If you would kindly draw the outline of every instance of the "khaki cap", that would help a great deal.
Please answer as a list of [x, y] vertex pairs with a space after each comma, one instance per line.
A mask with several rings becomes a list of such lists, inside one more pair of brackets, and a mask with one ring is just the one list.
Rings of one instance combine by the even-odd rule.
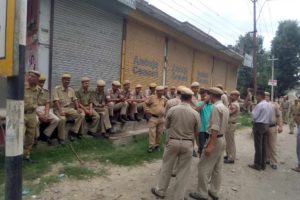
[[166, 85], [163, 87], [166, 89], [169, 87]]
[[199, 87], [200, 86], [199, 82], [193, 82], [191, 85], [191, 87]]
[[181, 94], [192, 95], [190, 96], [194, 95], [194, 92], [190, 89], [185, 87], [185, 89], [184, 87], [181, 91]]
[[269, 92], [265, 92], [265, 96], [270, 96], [270, 93]]
[[98, 80], [97, 82], [97, 86], [105, 86], [106, 84], [104, 80]]
[[28, 73], [32, 73], [38, 76], [40, 76], [41, 75], [39, 71], [35, 70], [29, 70]]
[[240, 93], [240, 92], [236, 90], [234, 90], [229, 93], [232, 95], [238, 95], [239, 97]]
[[135, 88], [142, 88], [142, 85], [141, 84], [137, 84]]
[[209, 93], [213, 94], [217, 94], [221, 95], [225, 93], [219, 88], [217, 87], [212, 87], [209, 89]]
[[177, 89], [175, 88], [177, 87], [174, 86], [170, 87], [170, 89]]
[[157, 86], [156, 89], [157, 91], [164, 90], [164, 86]]
[[90, 81], [90, 78], [86, 77], [82, 77], [81, 80], [81, 82]]
[[71, 78], [71, 75], [67, 73], [66, 73], [62, 75], [62, 78]]
[[117, 86], [121, 86], [121, 83], [118, 81], [114, 81], [113, 80], [112, 85]]
[[223, 90], [223, 85], [222, 84], [218, 84], [214, 87], [221, 88], [219, 89]]
[[148, 86], [152, 88], [157, 87], [157, 84], [156, 83], [152, 83]]
[[182, 90], [186, 88], [186, 87], [182, 85], [177, 87], [177, 91], [181, 92]]
[[39, 81], [45, 81], [46, 79], [45, 75], [41, 74], [39, 78]]
[[125, 80], [123, 84], [123, 85], [128, 84], [130, 84], [130, 81], [129, 80]]

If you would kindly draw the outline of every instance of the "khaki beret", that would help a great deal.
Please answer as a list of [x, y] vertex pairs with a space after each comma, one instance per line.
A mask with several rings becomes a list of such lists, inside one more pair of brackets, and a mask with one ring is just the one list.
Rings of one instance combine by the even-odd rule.
[[125, 80], [123, 84], [123, 85], [128, 84], [130, 84], [130, 81], [129, 80]]
[[62, 75], [62, 78], [71, 78], [71, 75], [66, 73]]
[[191, 89], [184, 87], [186, 88], [182, 88], [181, 93], [182, 94], [190, 95], [194, 95], [193, 91]]
[[240, 92], [236, 90], [234, 90], [229, 93], [232, 95], [238, 95], [239, 97], [240, 93]]
[[177, 91], [181, 92], [182, 90], [186, 88], [186, 87], [182, 85], [177, 87]]
[[225, 93], [219, 88], [217, 87], [212, 87], [208, 90], [209, 92], [209, 93], [213, 94], [217, 94], [221, 95]]
[[221, 88], [219, 89], [223, 90], [223, 85], [219, 84], [218, 84], [214, 87]]
[[156, 89], [157, 91], [162, 90], [164, 90], [164, 86], [157, 86]]
[[45, 81], [46, 79], [45, 75], [41, 74], [39, 78], [39, 81]]
[[118, 81], [114, 81], [113, 80], [112, 85], [117, 86], [121, 86], [121, 83]]
[[265, 96], [270, 96], [270, 93], [269, 92], [265, 92]]
[[199, 87], [200, 86], [199, 82], [193, 82], [191, 85], [191, 87]]
[[81, 80], [81, 82], [90, 81], [90, 78], [86, 77], [82, 77]]
[[97, 82], [97, 86], [105, 86], [106, 84], [104, 80], [98, 80]]
[[142, 85], [141, 84], [137, 84], [135, 88], [142, 88]]
[[177, 87], [174, 86], [170, 87], [170, 89], [177, 89], [175, 88]]
[[35, 70], [29, 70], [28, 73], [32, 73], [38, 76], [40, 76], [41, 75], [39, 71]]
[[152, 83], [148, 86], [153, 88], [158, 86], [157, 85], [156, 83]]

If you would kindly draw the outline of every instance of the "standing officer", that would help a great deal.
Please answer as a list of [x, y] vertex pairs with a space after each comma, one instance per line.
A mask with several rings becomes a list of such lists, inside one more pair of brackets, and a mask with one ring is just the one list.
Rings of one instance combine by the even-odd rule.
[[191, 89], [194, 93], [193, 97], [192, 98], [192, 106], [195, 110], [197, 104], [201, 99], [201, 97], [199, 93], [200, 86], [199, 82], [193, 82], [191, 85]]
[[287, 124], [288, 122], [289, 112], [288, 114], [290, 106], [290, 101], [289, 103], [288, 98], [289, 97], [285, 96], [284, 95], [283, 100], [280, 105], [281, 109], [282, 109], [283, 119], [284, 123]]
[[40, 74], [38, 71], [30, 70], [28, 73], [28, 84], [25, 84], [24, 99], [24, 122], [25, 128], [24, 126], [25, 131], [24, 138], [24, 144], [23, 149], [24, 147], [23, 159], [26, 161], [31, 161], [30, 156], [30, 152], [34, 143], [34, 139], [36, 135], [36, 132], [38, 125], [36, 117], [36, 109], [38, 106], [38, 98], [40, 94], [41, 90], [41, 89], [38, 85]]
[[97, 83], [97, 87], [95, 91], [92, 96], [93, 97], [92, 100], [94, 108], [99, 115], [101, 116], [100, 119], [100, 131], [104, 138], [109, 138], [109, 134], [110, 134], [114, 133], [112, 127], [111, 123], [117, 123], [114, 121], [111, 122], [109, 116], [109, 110], [107, 106], [108, 103], [107, 96], [104, 89], [106, 83], [102, 80], [98, 80]]
[[168, 101], [170, 98], [167, 84], [165, 87], [164, 85], [164, 96]]
[[130, 88], [130, 82], [129, 80], [125, 80], [123, 84], [123, 90], [121, 91], [121, 95], [123, 96], [125, 100], [128, 105], [128, 109], [129, 113], [128, 119], [131, 121], [135, 121], [134, 115], [135, 105], [132, 100], [132, 94]]
[[96, 137], [96, 133], [98, 128], [100, 117], [98, 113], [93, 109], [92, 97], [92, 93], [89, 90], [89, 85], [90, 79], [87, 77], [82, 77], [81, 82], [82, 86], [81, 87], [76, 93], [76, 97], [78, 98], [78, 103], [81, 110], [82, 108], [83, 113], [84, 113], [86, 118], [90, 118], [92, 121], [92, 122], [89, 126], [87, 134], [92, 136], [95, 137]]
[[149, 129], [149, 140], [148, 153], [152, 153], [154, 149], [159, 150], [160, 140], [160, 135], [162, 134], [164, 127], [164, 120], [165, 108], [167, 100], [163, 96], [164, 91], [164, 87], [162, 86], [157, 86], [156, 89], [156, 95], [151, 96], [145, 101], [144, 106], [144, 111], [150, 115], [151, 117], [148, 123]]
[[288, 133], [293, 134], [294, 134], [295, 122], [295, 116], [297, 109], [298, 104], [300, 100], [299, 99], [295, 99], [294, 102], [294, 104], [290, 106], [289, 113], [289, 124], [290, 132]]
[[[222, 103], [221, 98], [223, 91], [216, 87], [209, 88], [209, 94], [211, 97], [211, 101], [213, 104], [213, 109], [211, 115], [208, 131], [210, 136], [208, 140], [207, 144], [204, 150], [204, 156], [201, 156], [198, 167], [198, 192], [190, 193], [190, 197], [195, 199], [206, 200], [210, 195], [213, 200], [218, 199], [221, 183], [222, 176], [223, 154], [225, 145], [223, 136], [225, 133], [228, 127], [229, 112], [227, 107]], [[210, 181], [210, 190], [207, 189]]]
[[143, 106], [145, 99], [145, 97], [142, 91], [142, 85], [138, 84], [137, 84], [134, 91], [132, 93], [132, 105], [130, 113], [133, 115], [134, 113], [134, 117], [136, 121], [140, 121], [141, 119], [139, 117], [139, 113], [143, 113]]
[[112, 89], [110, 89], [107, 96], [107, 100], [109, 101], [109, 105], [110, 117], [115, 119], [114, 114], [114, 112], [118, 112], [119, 114], [119, 120], [121, 123], [125, 123], [128, 120], [126, 115], [128, 106], [128, 104], [125, 100], [124, 96], [121, 93], [120, 89], [121, 85], [119, 81], [113, 81], [112, 84]]
[[294, 168], [291, 169], [299, 173], [300, 173], [300, 103], [299, 105], [298, 103], [297, 108], [295, 112], [295, 117], [294, 119], [297, 126], [297, 138], [296, 149], [298, 161], [298, 166]]
[[176, 98], [177, 94], [176, 96], [176, 88], [177, 87], [173, 86], [170, 88], [170, 92], [169, 95], [170, 99]]
[[[49, 94], [48, 90], [44, 88], [44, 85], [46, 78], [45, 76], [41, 75], [39, 79], [39, 85], [41, 89], [41, 91], [38, 98], [38, 106], [36, 110], [38, 118], [39, 118], [39, 122], [49, 123], [48, 127], [43, 131], [46, 141], [50, 146], [52, 143], [52, 142], [50, 138], [53, 132], [57, 126], [59, 122], [59, 118], [54, 114], [50, 108], [50, 103]], [[38, 131], [40, 130], [38, 129], [37, 129]]]
[[266, 148], [267, 156], [267, 163], [270, 163], [271, 168], [275, 170], [277, 169], [277, 147], [276, 149], [277, 143], [277, 134], [282, 132], [283, 128], [282, 129], [283, 124], [282, 115], [280, 108], [277, 102], [270, 102], [270, 93], [268, 92], [265, 93], [266, 97], [266, 101], [270, 103], [271, 105], [273, 110], [272, 115], [272, 121], [270, 125], [269, 124], [269, 129], [267, 133], [267, 139], [266, 137], [267, 143], [267, 150]]
[[181, 103], [180, 94], [181, 96], [181, 91], [187, 87], [184, 86], [181, 86], [177, 87], [177, 94], [176, 98], [168, 100], [166, 106], [166, 115], [168, 111], [168, 110], [173, 107]]
[[60, 121], [58, 125], [58, 140], [59, 144], [64, 144], [65, 136], [65, 130], [66, 120], [69, 119], [74, 119], [75, 121], [74, 125], [73, 125], [68, 134], [70, 141], [74, 141], [74, 137], [72, 137], [76, 135], [80, 140], [82, 136], [79, 132], [83, 120], [85, 116], [85, 115], [79, 107], [76, 95], [74, 89], [70, 87], [69, 86], [71, 78], [70, 74], [63, 74], [62, 77], [62, 85], [56, 86], [53, 93], [53, 98], [56, 108], [55, 112], [60, 119]]
[[157, 86], [157, 84], [156, 83], [152, 83], [149, 85], [149, 89], [145, 90], [145, 95], [147, 98], [151, 96], [151, 95], [155, 95], [155, 90]]
[[215, 86], [217, 87], [223, 91], [223, 94], [221, 98], [222, 101], [225, 106], [228, 107], [229, 103], [227, 94], [225, 93], [223, 89], [223, 85], [219, 84]]
[[224, 163], [229, 164], [234, 164], [236, 157], [236, 151], [235, 136], [236, 124], [238, 120], [239, 116], [240, 108], [238, 101], [240, 95], [239, 91], [235, 90], [233, 90], [230, 94], [230, 99], [229, 110], [230, 116], [229, 121], [228, 128], [225, 135], [226, 145], [226, 155], [224, 161]]
[[186, 88], [181, 90], [181, 94], [180, 98], [182, 102], [178, 106], [174, 107], [169, 110], [167, 115], [165, 124], [167, 133], [169, 137], [164, 153], [162, 167], [157, 187], [151, 189], [152, 193], [156, 196], [161, 198], [164, 197], [169, 184], [174, 166], [177, 160], [177, 177], [174, 190], [174, 200], [183, 200], [184, 198], [186, 186], [189, 181], [189, 176], [191, 168], [192, 162], [192, 155], [194, 139], [198, 133], [198, 131], [200, 128], [200, 119], [198, 113], [190, 106], [193, 93], [190, 89]]

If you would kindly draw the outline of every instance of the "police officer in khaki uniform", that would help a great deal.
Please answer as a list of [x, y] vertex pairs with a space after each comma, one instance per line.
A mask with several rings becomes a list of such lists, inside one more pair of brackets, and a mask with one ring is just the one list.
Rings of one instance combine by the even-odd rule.
[[289, 114], [289, 126], [290, 130], [289, 134], [294, 134], [295, 122], [295, 115], [297, 110], [297, 106], [300, 101], [299, 99], [295, 99], [294, 102], [294, 104], [292, 105], [290, 105]]
[[164, 88], [164, 96], [167, 100], [171, 99], [169, 95], [169, 90], [167, 85], [165, 85]]
[[138, 84], [137, 84], [134, 91], [132, 93], [132, 110], [130, 112], [133, 114], [136, 121], [140, 121], [142, 119], [139, 117], [139, 113], [143, 113], [143, 105], [146, 98], [145, 97], [142, 91], [142, 85]]
[[221, 99], [223, 103], [227, 108], [229, 104], [229, 103], [227, 94], [224, 92], [223, 85], [219, 84], [215, 86], [217, 87], [223, 91], [223, 96], [222, 94]]
[[150, 97], [151, 95], [155, 95], [156, 90], [155, 92], [155, 90], [157, 86], [157, 84], [156, 83], [152, 83], [149, 85], [149, 89], [146, 89], [145, 91], [145, 95], [144, 93], [145, 97], [149, 98], [147, 97]]
[[53, 95], [53, 99], [55, 106], [55, 111], [56, 115], [60, 118], [60, 121], [58, 125], [58, 140], [59, 144], [64, 144], [65, 138], [65, 130], [66, 120], [69, 119], [74, 119], [75, 121], [74, 125], [73, 125], [68, 134], [70, 141], [74, 141], [74, 136], [76, 135], [78, 139], [81, 139], [82, 135], [78, 133], [80, 129], [85, 115], [80, 108], [78, 104], [77, 97], [76, 97], [74, 89], [70, 87], [69, 86], [71, 78], [70, 74], [63, 74], [62, 77], [62, 85], [56, 86], [54, 89]]
[[36, 109], [38, 106], [38, 98], [40, 94], [41, 90], [41, 89], [38, 85], [40, 74], [38, 71], [30, 70], [28, 73], [28, 84], [25, 84], [24, 99], [24, 122], [25, 128], [24, 126], [25, 131], [24, 138], [24, 146], [23, 159], [26, 161], [31, 161], [30, 156], [30, 152], [34, 143], [34, 139], [36, 135], [36, 132], [38, 125], [36, 117]]
[[296, 149], [298, 161], [298, 166], [294, 168], [291, 169], [294, 170], [296, 172], [300, 173], [300, 104], [298, 104], [294, 113], [295, 113], [295, 115], [294, 119], [297, 126], [297, 138]]
[[166, 131], [169, 136], [166, 147], [164, 153], [162, 167], [158, 183], [156, 187], [151, 189], [153, 194], [158, 197], [164, 197], [170, 181], [172, 173], [172, 171], [176, 161], [177, 161], [177, 177], [176, 182], [174, 188], [174, 193], [173, 200], [183, 200], [184, 198], [186, 187], [189, 181], [189, 177], [191, 169], [192, 161], [192, 155], [194, 139], [198, 133], [198, 131], [200, 128], [200, 121], [199, 114], [190, 106], [193, 93], [190, 89], [186, 88], [181, 90], [181, 94], [180, 98], [182, 102], [178, 105], [171, 108], [168, 112], [165, 123]]
[[[114, 133], [109, 116], [109, 110], [107, 104], [108, 104], [107, 95], [105, 92], [104, 88], [106, 83], [102, 80], [98, 80], [97, 83], [97, 87], [92, 96], [93, 96], [92, 100], [94, 108], [96, 111], [101, 116], [99, 125], [100, 127], [100, 131], [104, 138], [109, 138], [109, 134], [110, 134]], [[113, 121], [111, 122], [115, 123], [117, 122]]]
[[128, 120], [126, 114], [127, 116], [127, 112], [128, 104], [125, 99], [120, 90], [121, 85], [119, 81], [113, 81], [112, 83], [112, 87], [108, 92], [107, 99], [109, 102], [109, 108], [110, 116], [115, 119], [115, 117], [114, 113], [117, 112], [119, 113], [119, 119], [118, 119], [121, 123], [125, 123]]
[[269, 129], [267, 133], [267, 137], [266, 139], [267, 143], [266, 150], [267, 160], [266, 158], [267, 163], [269, 163], [272, 169], [276, 170], [277, 168], [277, 147], [276, 149], [277, 143], [277, 134], [282, 132], [283, 130], [283, 126], [282, 113], [278, 104], [279, 103], [274, 102], [270, 102], [270, 94], [269, 92], [265, 92], [266, 100], [268, 103], [269, 101], [272, 106], [273, 111], [272, 114], [272, 121], [270, 125], [269, 124]]
[[89, 87], [90, 79], [87, 77], [82, 77], [81, 82], [82, 85], [80, 89], [76, 92], [76, 96], [78, 100], [78, 103], [80, 108], [83, 112], [85, 114], [85, 118], [88, 119], [88, 118], [92, 120], [92, 122], [89, 126], [87, 134], [92, 136], [95, 137], [97, 132], [100, 119], [100, 117], [98, 113], [94, 110], [92, 100], [92, 94], [90, 90], [89, 92]]
[[[210, 136], [208, 140], [207, 144], [204, 150], [204, 156], [201, 156], [198, 167], [198, 193], [189, 193], [191, 198], [201, 200], [205, 200], [209, 198], [209, 195], [213, 199], [218, 199], [221, 183], [222, 175], [223, 155], [225, 144], [224, 138], [223, 136], [228, 128], [229, 112], [228, 108], [222, 103], [221, 98], [223, 94], [222, 90], [216, 87], [209, 88], [209, 95], [211, 96], [211, 100], [213, 104], [213, 109], [211, 114], [211, 118], [209, 124], [208, 131]], [[207, 188], [210, 182], [210, 190]]]
[[282, 109], [283, 119], [284, 123], [287, 124], [289, 120], [288, 121], [289, 116], [289, 112], [288, 114], [290, 106], [290, 101], [289, 103], [288, 98], [289, 97], [285, 96], [284, 95], [283, 100], [280, 105], [281, 109]]
[[162, 134], [164, 127], [164, 120], [165, 108], [167, 100], [163, 96], [164, 91], [164, 87], [162, 86], [157, 86], [156, 89], [156, 95], [152, 95], [145, 101], [144, 106], [144, 111], [150, 115], [151, 117], [148, 123], [149, 129], [149, 142], [148, 151], [149, 153], [153, 152], [154, 149], [159, 150], [160, 140], [160, 135]]
[[199, 82], [193, 82], [191, 85], [191, 89], [194, 93], [193, 97], [192, 98], [192, 106], [195, 110], [197, 104], [201, 99], [201, 97], [199, 93], [200, 86]]
[[226, 155], [224, 161], [224, 163], [229, 164], [234, 164], [236, 157], [236, 150], [235, 137], [236, 123], [237, 123], [240, 111], [240, 107], [238, 101], [240, 95], [239, 91], [235, 90], [233, 90], [230, 94], [230, 99], [229, 110], [230, 116], [228, 126], [228, 128], [225, 135], [226, 145]]
[[[39, 94], [38, 101], [38, 106], [36, 110], [37, 115], [40, 123], [49, 123], [48, 127], [43, 131], [46, 141], [50, 146], [52, 143], [52, 142], [50, 138], [53, 132], [57, 126], [59, 122], [59, 118], [52, 112], [52, 109], [50, 109], [50, 104], [49, 91], [43, 87], [46, 80], [46, 77], [42, 75], [41, 75], [39, 79], [39, 85], [41, 89], [40, 96]], [[37, 130], [39, 131], [39, 127]]]
[[169, 95], [170, 99], [173, 99], [177, 97], [176, 91], [176, 87], [174, 86], [173, 85], [170, 89], [170, 91]]
[[135, 121], [134, 114], [135, 109], [136, 105], [132, 100], [133, 96], [132, 98], [132, 93], [130, 89], [130, 82], [129, 80], [125, 80], [123, 84], [123, 90], [121, 91], [121, 95], [123, 96], [125, 100], [128, 105], [128, 116], [127, 118], [131, 121]]
[[168, 111], [168, 110], [173, 107], [181, 103], [180, 94], [181, 96], [181, 91], [187, 87], [184, 86], [181, 86], [177, 87], [177, 94], [176, 98], [168, 100], [166, 106], [166, 115]]

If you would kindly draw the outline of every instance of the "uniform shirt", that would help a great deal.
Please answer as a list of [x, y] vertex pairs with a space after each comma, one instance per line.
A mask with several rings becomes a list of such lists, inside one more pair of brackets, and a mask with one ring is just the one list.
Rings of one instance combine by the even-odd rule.
[[104, 91], [100, 92], [97, 90], [93, 92], [92, 95], [92, 102], [94, 106], [104, 106], [106, 105], [108, 101], [107, 99], [107, 95]]
[[275, 102], [270, 102], [270, 103], [272, 107], [272, 120], [271, 124], [273, 125], [273, 124], [281, 126], [283, 125], [282, 112], [281, 112], [279, 104]]
[[49, 93], [47, 89], [41, 88], [41, 91], [38, 97], [38, 106], [44, 106], [48, 103], [50, 102], [49, 97]]
[[144, 104], [144, 110], [152, 114], [160, 117], [164, 116], [165, 112], [165, 108], [167, 100], [163, 97], [159, 98], [155, 95], [151, 95], [148, 99], [147, 98]]
[[168, 100], [170, 99], [169, 93], [167, 92], [168, 93], [164, 93], [164, 97]]
[[24, 111], [30, 111], [34, 112], [34, 111], [38, 106], [38, 98], [40, 94], [41, 90], [42, 89], [38, 86], [36, 86], [32, 88], [28, 85], [25, 87], [24, 96]]
[[299, 104], [295, 106], [294, 107], [293, 111], [294, 115], [293, 117], [294, 119], [294, 120], [298, 126], [300, 123], [300, 104]]
[[174, 94], [170, 93], [169, 94], [170, 99], [173, 99], [177, 97], [176, 92]]
[[252, 112], [252, 116], [253, 122], [257, 123], [270, 124], [271, 124], [272, 120], [272, 114], [273, 110], [271, 105], [265, 100], [263, 100], [257, 104]]
[[90, 91], [86, 91], [82, 88], [80, 88], [76, 93], [76, 98], [77, 96], [78, 100], [82, 106], [89, 106], [89, 105], [92, 101], [92, 97], [91, 97], [92, 95]]
[[123, 95], [122, 95], [120, 90], [119, 89], [114, 92], [112, 89], [109, 89], [107, 95], [107, 97], [106, 97], [108, 100], [113, 99], [119, 99], [123, 98]]
[[77, 100], [77, 98], [75, 94], [75, 92], [73, 88], [69, 87], [66, 89], [62, 86], [56, 86], [53, 93], [53, 100], [55, 101], [59, 101], [60, 105], [60, 106], [64, 107], [68, 107], [68, 106], [72, 105], [73, 101]]
[[201, 98], [200, 94], [197, 93], [197, 95], [193, 95], [192, 98], [193, 107], [196, 107], [197, 103], [201, 100]]
[[210, 135], [212, 130], [218, 131], [218, 134], [225, 134], [226, 131], [228, 126], [229, 116], [229, 111], [227, 107], [223, 104], [221, 100], [219, 100], [213, 104], [213, 108], [211, 114], [208, 130], [208, 132]]
[[[201, 109], [199, 114], [200, 114], [201, 123], [201, 127], [199, 131], [202, 132], [207, 132], [207, 129], [209, 124], [210, 116], [212, 111], [213, 105], [209, 102], [207, 102], [202, 109]], [[205, 101], [201, 101], [199, 102], [198, 102], [196, 106], [198, 107], [201, 106], [204, 102]]]
[[153, 92], [152, 93], [150, 89], [146, 89], [144, 93], [144, 94], [146, 97], [150, 97], [151, 95], [155, 95], [156, 94], [155, 91]]
[[135, 99], [145, 99], [145, 97], [142, 91], [141, 91], [137, 93], [136, 90], [134, 90], [131, 95], [132, 95], [132, 98]]
[[230, 114], [230, 117], [229, 122], [231, 122], [236, 123], [238, 120], [239, 115], [240, 111], [240, 107], [238, 101], [233, 101], [235, 102], [231, 102], [229, 106], [230, 109], [230, 107], [234, 107], [236, 108], [236, 112], [232, 114]]
[[290, 106], [290, 104], [287, 100], [286, 102], [281, 102], [281, 108], [284, 110], [288, 110]]
[[227, 108], [229, 104], [228, 97], [226, 94], [223, 94], [221, 97], [221, 99], [223, 103]]
[[179, 97], [173, 99], [171, 99], [167, 101], [166, 108], [166, 114], [169, 110], [169, 109], [181, 103], [181, 101]]
[[200, 128], [201, 124], [200, 119], [198, 113], [189, 105], [191, 104], [184, 103], [180, 103], [180, 104], [176, 106], [171, 108], [167, 114], [165, 125], [166, 129], [166, 132], [169, 137], [169, 138], [182, 139], [189, 139], [193, 140], [194, 139], [194, 135]]
[[132, 94], [130, 90], [125, 91], [127, 90], [123, 90], [122, 89], [121, 94], [125, 99], [132, 99]]

